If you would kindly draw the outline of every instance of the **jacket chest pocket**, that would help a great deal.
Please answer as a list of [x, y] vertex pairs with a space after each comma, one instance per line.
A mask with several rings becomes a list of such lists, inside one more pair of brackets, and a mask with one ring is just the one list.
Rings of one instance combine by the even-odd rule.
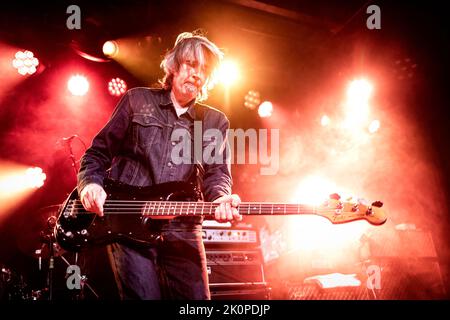
[[164, 136], [164, 126], [162, 122], [154, 116], [144, 115], [134, 115], [132, 119], [133, 131], [133, 139], [136, 144], [143, 147], [148, 147], [154, 144], [161, 143]]

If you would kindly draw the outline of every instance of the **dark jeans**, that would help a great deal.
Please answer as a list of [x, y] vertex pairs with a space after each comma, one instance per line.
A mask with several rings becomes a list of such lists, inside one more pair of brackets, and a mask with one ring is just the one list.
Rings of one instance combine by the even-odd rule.
[[202, 240], [201, 224], [189, 229], [182, 229], [172, 228], [160, 231], [163, 239], [150, 248], [139, 248], [117, 243], [110, 245], [110, 259], [121, 299], [139, 299], [150, 300], [169, 299], [202, 300], [210, 299], [206, 262], [205, 250]]

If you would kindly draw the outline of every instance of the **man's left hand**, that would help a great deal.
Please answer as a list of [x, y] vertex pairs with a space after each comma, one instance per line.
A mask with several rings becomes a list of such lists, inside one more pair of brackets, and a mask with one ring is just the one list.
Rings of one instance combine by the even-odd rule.
[[231, 221], [232, 220], [241, 221], [242, 217], [239, 213], [237, 208], [241, 202], [240, 197], [236, 194], [231, 195], [225, 195], [213, 201], [213, 202], [221, 204], [216, 208], [215, 215], [215, 219], [219, 222]]

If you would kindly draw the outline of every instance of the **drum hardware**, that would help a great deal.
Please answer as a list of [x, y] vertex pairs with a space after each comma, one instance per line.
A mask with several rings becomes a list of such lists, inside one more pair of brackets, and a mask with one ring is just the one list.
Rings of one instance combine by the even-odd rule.
[[[75, 265], [78, 265], [79, 256], [78, 252], [74, 253], [74, 262], [70, 263], [68, 259], [63, 255], [67, 252], [62, 249], [56, 241], [56, 238], [54, 232], [55, 226], [57, 219], [55, 216], [50, 216], [47, 220], [46, 228], [40, 232], [40, 239], [42, 244], [39, 249], [35, 250], [35, 254], [38, 260], [38, 270], [42, 272], [43, 266], [43, 260], [48, 259], [48, 268], [46, 278], [46, 287], [41, 290], [33, 291], [30, 297], [34, 300], [37, 300], [47, 293], [47, 299], [51, 301], [54, 300], [54, 279], [55, 259], [60, 258], [67, 267]], [[80, 284], [80, 288], [72, 291], [74, 292], [73, 297], [74, 300], [82, 300], [85, 295], [85, 288], [88, 288], [97, 300], [99, 296], [90, 284], [88, 283], [87, 276], [82, 274], [75, 274], [78, 279]]]

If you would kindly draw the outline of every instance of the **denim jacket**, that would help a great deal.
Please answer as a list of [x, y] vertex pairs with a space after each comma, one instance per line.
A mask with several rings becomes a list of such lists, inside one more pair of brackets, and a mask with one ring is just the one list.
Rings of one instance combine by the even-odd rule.
[[[172, 131], [178, 128], [185, 128], [193, 138], [194, 120], [198, 120], [195, 115], [203, 114], [203, 132], [210, 128], [215, 128], [220, 130], [223, 136], [223, 144], [227, 143], [226, 132], [229, 127], [229, 122], [227, 118], [222, 112], [202, 104], [192, 102], [187, 111], [178, 117], [171, 100], [169, 91], [161, 89], [154, 89], [138, 87], [130, 90], [120, 100], [108, 122], [94, 138], [91, 145], [81, 159], [77, 188], [79, 192], [89, 183], [96, 183], [102, 186], [105, 176], [135, 186], [147, 186], [172, 181], [186, 181], [193, 173], [194, 165], [186, 163], [176, 164], [171, 161], [171, 154], [176, 142], [171, 141]], [[223, 159], [222, 163], [207, 164], [202, 161], [204, 171], [202, 189], [205, 201], [212, 201], [223, 195], [231, 193], [232, 181], [229, 162], [223, 151]], [[208, 144], [203, 142], [203, 148]]]

